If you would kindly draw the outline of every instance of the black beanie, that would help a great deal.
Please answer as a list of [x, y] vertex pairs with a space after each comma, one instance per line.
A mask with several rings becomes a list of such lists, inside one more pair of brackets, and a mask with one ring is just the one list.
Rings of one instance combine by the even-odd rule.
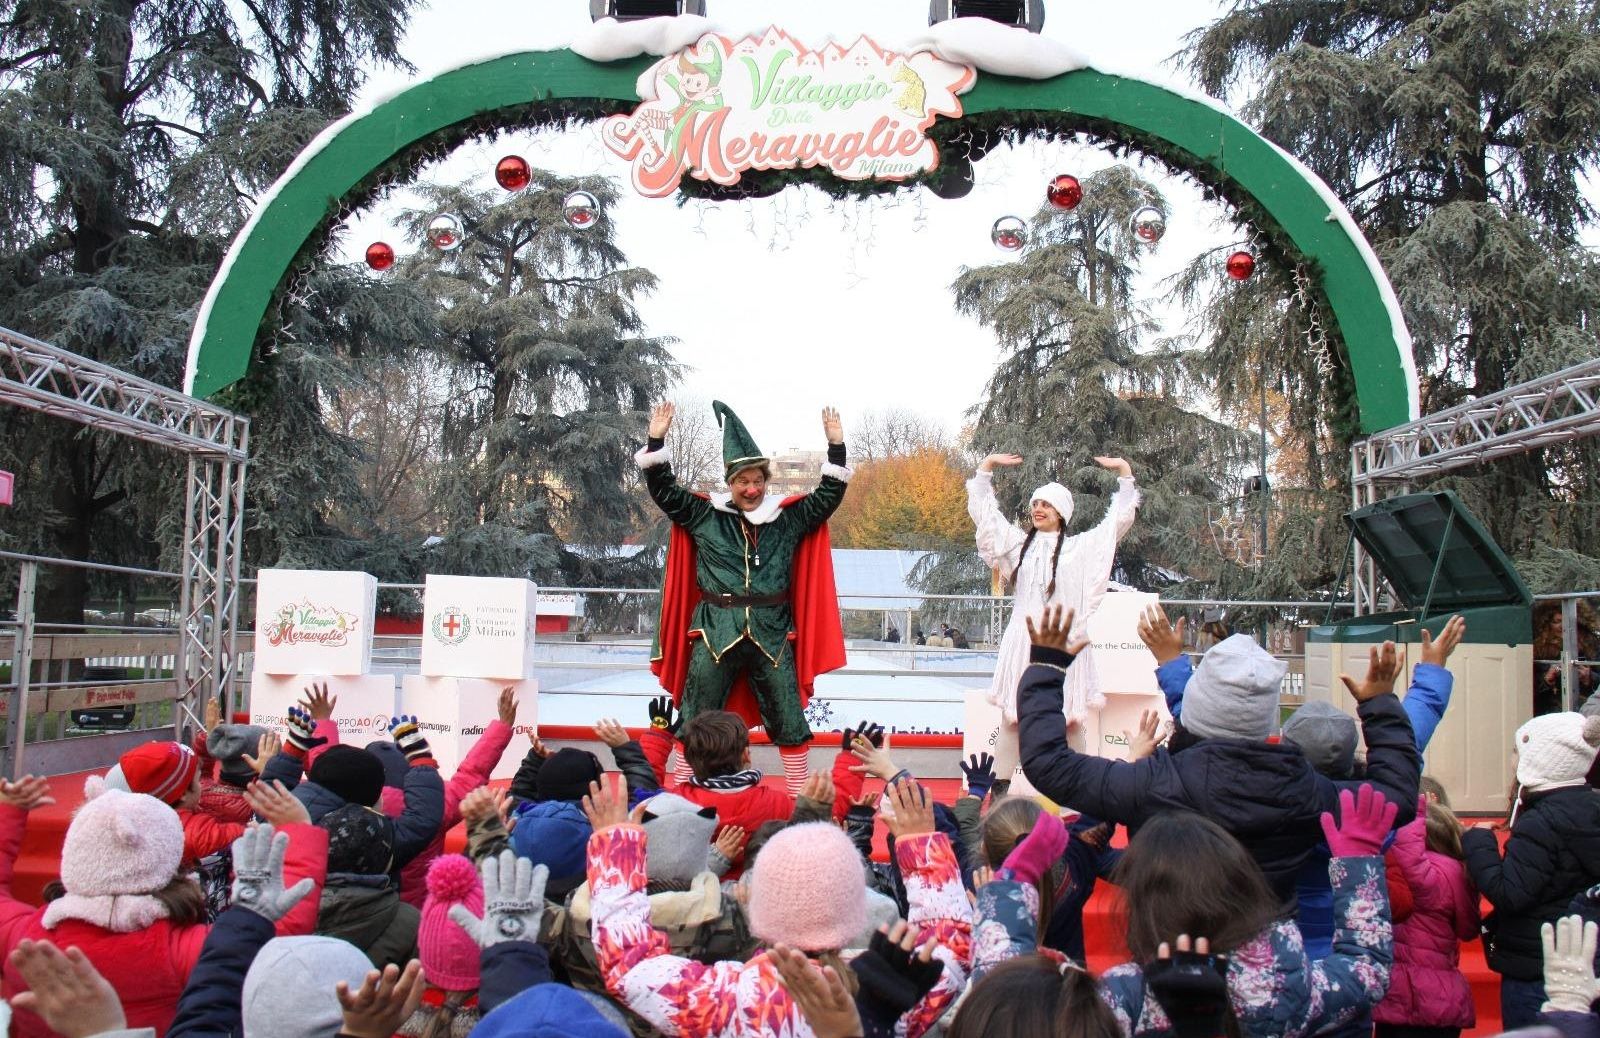
[[342, 745], [336, 745], [328, 748], [317, 757], [308, 774], [308, 778], [348, 803], [371, 808], [378, 803], [384, 784], [384, 767], [376, 756], [365, 749]]
[[590, 792], [590, 784], [600, 780], [603, 770], [597, 757], [591, 752], [569, 747], [558, 750], [549, 756], [540, 767], [536, 783], [536, 796], [539, 801], [577, 801]]

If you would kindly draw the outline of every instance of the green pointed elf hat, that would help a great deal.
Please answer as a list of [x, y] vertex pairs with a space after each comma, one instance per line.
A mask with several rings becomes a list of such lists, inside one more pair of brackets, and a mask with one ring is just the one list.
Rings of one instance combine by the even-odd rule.
[[730, 407], [719, 401], [713, 401], [712, 409], [723, 431], [723, 458], [725, 469], [725, 480], [731, 479], [734, 474], [743, 469], [756, 466], [768, 467], [770, 459], [762, 453], [743, 423]]

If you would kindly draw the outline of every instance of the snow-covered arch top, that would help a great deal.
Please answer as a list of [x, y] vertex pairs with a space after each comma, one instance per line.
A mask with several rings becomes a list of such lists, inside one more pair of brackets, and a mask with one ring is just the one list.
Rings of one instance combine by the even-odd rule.
[[[1313, 262], [1344, 346], [1356, 390], [1359, 430], [1371, 434], [1418, 417], [1418, 392], [1411, 343], [1395, 294], [1370, 245], [1336, 195], [1315, 174], [1214, 101], [1140, 78], [1082, 67], [1037, 80], [985, 74], [962, 99], [966, 115], [1000, 112], [1055, 112], [1126, 129], [1131, 138], [1162, 141], [1166, 160], [1194, 170], [1257, 202], [1295, 251]], [[461, 65], [357, 111], [329, 126], [298, 156], [263, 199], [233, 242], [201, 306], [188, 353], [185, 390], [195, 396], [212, 396], [245, 376], [261, 324], [278, 286], [305, 245], [344, 197], [407, 148], [444, 129], [497, 112], [551, 100], [636, 100], [638, 79], [657, 59], [647, 55], [609, 62], [594, 61], [566, 49], [517, 53]]]

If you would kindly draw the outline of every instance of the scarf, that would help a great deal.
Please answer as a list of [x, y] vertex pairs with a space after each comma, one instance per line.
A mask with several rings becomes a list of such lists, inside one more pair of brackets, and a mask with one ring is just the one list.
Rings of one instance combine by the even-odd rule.
[[70, 920], [80, 920], [113, 932], [130, 933], [145, 929], [159, 920], [168, 918], [170, 914], [167, 906], [154, 896], [145, 894], [107, 895], [92, 896], [69, 893], [47, 904], [41, 923], [47, 929], [53, 929], [61, 923]]
[[695, 777], [690, 779], [690, 784], [702, 788], [715, 791], [728, 792], [752, 788], [761, 782], [763, 774], [760, 770], [751, 768], [739, 772], [702, 779]]

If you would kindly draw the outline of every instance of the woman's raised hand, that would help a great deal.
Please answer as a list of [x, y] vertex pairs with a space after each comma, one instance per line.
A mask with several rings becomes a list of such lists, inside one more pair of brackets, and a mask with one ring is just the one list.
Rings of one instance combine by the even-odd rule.
[[1133, 475], [1131, 466], [1125, 459], [1118, 457], [1095, 456], [1093, 460], [1099, 465], [1113, 472], [1121, 478], [1128, 478]]
[[979, 464], [979, 470], [985, 472], [992, 472], [995, 466], [1011, 467], [1022, 464], [1024, 459], [1020, 455], [999, 453], [986, 456]]

